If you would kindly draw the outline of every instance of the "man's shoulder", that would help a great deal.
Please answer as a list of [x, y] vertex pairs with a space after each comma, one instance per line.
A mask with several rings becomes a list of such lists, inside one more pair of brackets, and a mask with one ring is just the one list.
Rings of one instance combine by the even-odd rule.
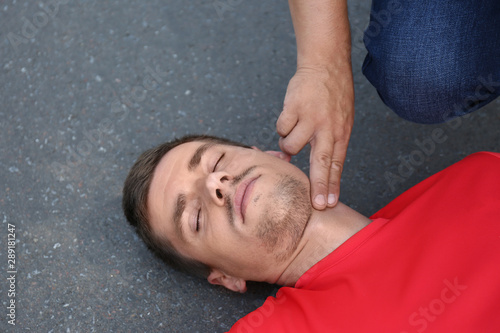
[[468, 194], [473, 193], [480, 196], [484, 193], [488, 193], [493, 184], [500, 182], [500, 153], [490, 152], [477, 152], [466, 157], [424, 180], [407, 190], [393, 200], [383, 208], [371, 216], [372, 219], [383, 217], [386, 218], [391, 218], [395, 216], [410, 205], [418, 200], [432, 197], [432, 193], [439, 193], [439, 204], [446, 204], [448, 200], [452, 200], [458, 194], [457, 190], [467, 188]]
[[488, 165], [496, 165], [494, 164], [500, 165], [500, 153], [484, 151], [474, 153], [466, 157], [459, 162], [457, 163], [462, 163], [468, 165], [477, 165], [481, 166]]

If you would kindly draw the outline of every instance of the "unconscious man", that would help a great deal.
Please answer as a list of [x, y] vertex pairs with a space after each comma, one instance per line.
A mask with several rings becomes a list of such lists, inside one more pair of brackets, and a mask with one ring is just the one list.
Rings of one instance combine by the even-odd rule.
[[237, 292], [246, 292], [246, 281], [260, 281], [283, 286], [274, 297], [269, 297], [261, 307], [238, 321], [229, 332], [500, 332], [500, 154], [483, 152], [472, 155], [429, 178], [405, 192], [368, 219], [343, 204], [322, 211], [314, 210], [310, 202], [308, 176], [289, 162], [289, 157], [279, 152], [265, 152], [223, 139], [206, 136], [189, 136], [159, 146], [143, 153], [133, 166], [125, 182], [123, 193], [123, 208], [127, 218], [151, 250], [175, 267]]

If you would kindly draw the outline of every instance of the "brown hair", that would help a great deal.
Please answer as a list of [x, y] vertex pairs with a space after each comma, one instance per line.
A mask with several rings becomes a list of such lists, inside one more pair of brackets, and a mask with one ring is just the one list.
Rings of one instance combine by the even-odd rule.
[[210, 142], [221, 144], [251, 148], [245, 145], [229, 140], [212, 136], [204, 135], [189, 135], [172, 141], [164, 143], [156, 147], [143, 152], [132, 167], [125, 181], [123, 190], [122, 207], [125, 215], [130, 224], [135, 227], [136, 231], [151, 251], [168, 264], [175, 268], [190, 274], [206, 278], [210, 273], [211, 268], [205, 264], [193, 259], [181, 255], [166, 238], [153, 233], [150, 226], [147, 202], [150, 187], [154, 172], [161, 159], [172, 149], [182, 144], [195, 141]]

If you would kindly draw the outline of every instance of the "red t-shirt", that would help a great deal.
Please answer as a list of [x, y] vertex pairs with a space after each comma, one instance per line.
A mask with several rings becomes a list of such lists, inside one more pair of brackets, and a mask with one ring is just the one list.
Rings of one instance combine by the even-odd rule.
[[268, 297], [264, 305], [238, 321], [231, 329], [231, 333], [278, 332], [397, 332], [441, 332], [500, 332], [500, 153], [477, 153], [470, 156], [411, 188], [371, 217], [373, 221], [309, 270], [299, 279], [294, 288], [282, 287], [275, 297]]

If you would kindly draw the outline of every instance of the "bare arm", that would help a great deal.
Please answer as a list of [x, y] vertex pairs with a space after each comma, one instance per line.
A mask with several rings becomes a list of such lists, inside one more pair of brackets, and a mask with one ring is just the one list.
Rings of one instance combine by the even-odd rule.
[[277, 130], [280, 136], [280, 147], [286, 153], [293, 155], [298, 153], [307, 143], [311, 143], [310, 169], [311, 189], [311, 200], [316, 209], [335, 206], [338, 201], [340, 190], [340, 180], [354, 118], [354, 91], [350, 56], [351, 50], [350, 33], [346, 0], [288, 0], [297, 42], [297, 71], [290, 81], [286, 93], [283, 110], [277, 122]]

